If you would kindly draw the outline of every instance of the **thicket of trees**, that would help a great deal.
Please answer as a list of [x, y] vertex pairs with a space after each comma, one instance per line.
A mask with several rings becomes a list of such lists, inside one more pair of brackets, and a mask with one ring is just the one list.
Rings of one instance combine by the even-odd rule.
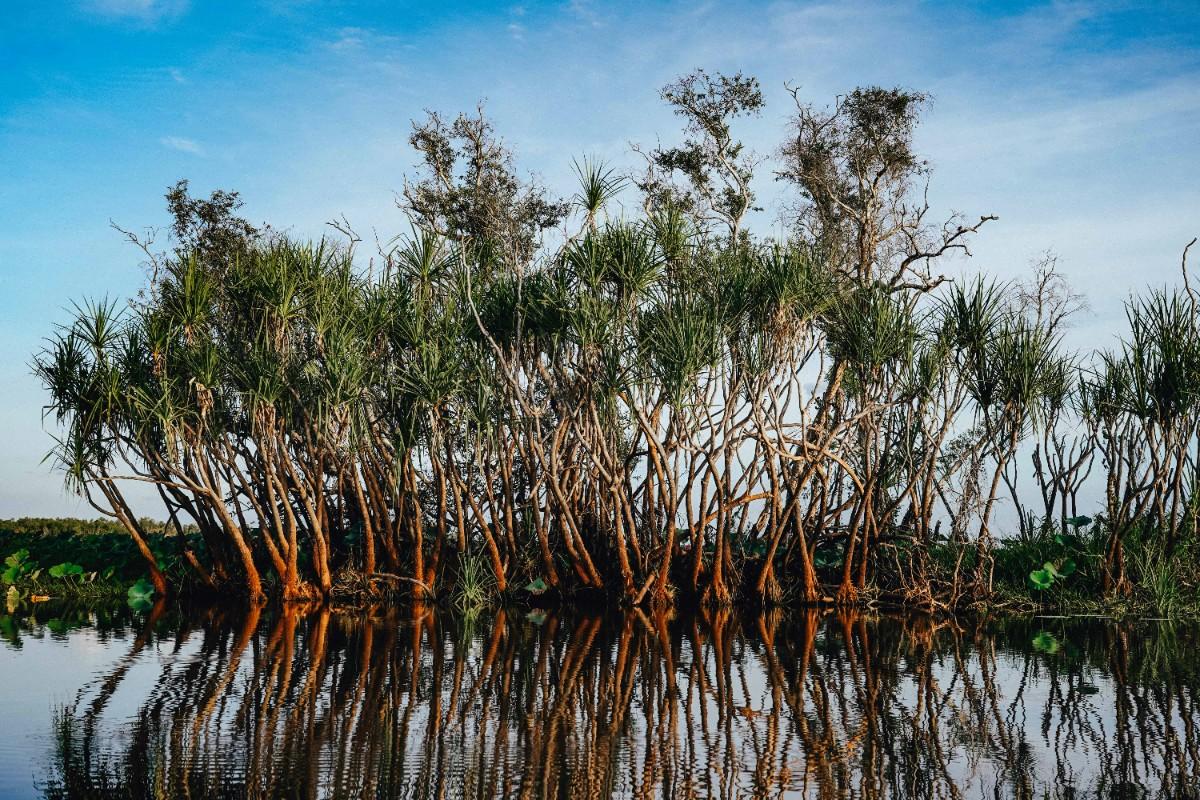
[[[434, 597], [470, 562], [485, 559], [498, 591], [536, 579], [562, 593], [596, 589], [634, 603], [668, 604], [678, 590], [720, 605], [736, 598], [854, 601], [866, 586], [883, 582], [912, 602], [947, 606], [991, 591], [994, 509], [1001, 497], [1018, 501], [1023, 535], [1060, 530], [1078, 510], [1079, 489], [1094, 471], [1106, 482], [1104, 579], [1110, 591], [1127, 591], [1123, 543], [1134, 530], [1170, 551], [1193, 534], [1200, 365], [1197, 298], [1188, 281], [1128, 303], [1130, 333], [1119, 351], [1079, 357], [1061, 347], [1062, 326], [1079, 303], [1049, 260], [1024, 284], [945, 277], [942, 265], [993, 217], [934, 219], [925, 194], [930, 170], [912, 148], [923, 96], [899, 89], [858, 88], [827, 109], [796, 100], [793, 122], [773, 161], [749, 152], [733, 133], [738, 118], [759, 113], [764, 101], [754, 78], [695, 72], [662, 90], [685, 124], [682, 144], [642, 152], [645, 170], [629, 177], [591, 160], [578, 163], [580, 192], [565, 202], [521, 177], [482, 112], [414, 124], [411, 142], [424, 161], [400, 199], [413, 227], [369, 259], [347, 223], [347, 243], [301, 243], [241, 220], [236, 193], [194, 199], [183, 182], [167, 195], [175, 221], [173, 252], [150, 256], [149, 285], [126, 309], [113, 302], [86, 303], [35, 359], [62, 434], [55, 452], [71, 487], [120, 521], [143, 550], [158, 590], [169, 591], [124, 493], [132, 481], [153, 484], [172, 523], [200, 528], [185, 555], [205, 585], [261, 598], [273, 586], [286, 600], [328, 596], [340, 569], [353, 569]], [[752, 178], [770, 173], [791, 189], [783, 238], [756, 237], [744, 224], [755, 203]], [[1031, 463], [1039, 494], [1035, 513], [1018, 496], [1017, 465]], [[641, 200], [638, 214], [615, 213], [613, 199], [623, 192]]]

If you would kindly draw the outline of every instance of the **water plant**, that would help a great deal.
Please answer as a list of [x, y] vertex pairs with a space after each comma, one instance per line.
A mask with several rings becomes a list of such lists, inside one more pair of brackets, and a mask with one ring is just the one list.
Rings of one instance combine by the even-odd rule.
[[495, 581], [489, 573], [485, 560], [476, 555], [464, 554], [460, 556], [458, 573], [454, 591], [454, 605], [464, 613], [477, 612], [488, 605], [495, 596]]
[[129, 607], [137, 611], [143, 611], [149, 609], [153, 604], [155, 589], [152, 583], [143, 577], [130, 587], [127, 592], [127, 600]]
[[0, 575], [0, 579], [6, 584], [12, 585], [27, 580], [36, 580], [41, 571], [37, 563], [29, 558], [30, 554], [28, 549], [22, 548], [5, 557], [4, 570]]
[[[81, 565], [70, 562], [63, 562], [50, 567], [47, 572], [50, 577], [61, 579], [76, 580], [81, 579], [84, 575], [84, 570]], [[95, 578], [95, 573], [90, 573], [91, 578]]]

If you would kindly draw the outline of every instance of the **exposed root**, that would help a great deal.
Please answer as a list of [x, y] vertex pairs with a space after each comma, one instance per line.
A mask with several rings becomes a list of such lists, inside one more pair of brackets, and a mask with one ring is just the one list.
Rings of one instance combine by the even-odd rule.
[[718, 608], [726, 608], [731, 606], [733, 602], [733, 597], [726, 584], [719, 576], [715, 576], [713, 581], [709, 583], [702, 596], [702, 604], [706, 606]]
[[758, 598], [763, 607], [772, 607], [781, 605], [784, 595], [782, 588], [774, 573], [774, 570], [768, 570], [757, 588]]
[[430, 586], [424, 582], [413, 578], [385, 572], [365, 573], [352, 570], [344, 570], [338, 574], [330, 593], [331, 597], [342, 599], [375, 600], [392, 598], [405, 594], [409, 595], [409, 600], [426, 601], [435, 599], [436, 594]]
[[654, 612], [670, 611], [674, 606], [674, 602], [675, 596], [674, 587], [669, 584], [666, 583], [656, 586], [650, 597], [650, 607]]
[[303, 581], [291, 586], [285, 586], [282, 596], [283, 601], [289, 603], [306, 603], [321, 600], [322, 596], [316, 586], [307, 581]]
[[838, 588], [834, 596], [835, 604], [839, 606], [852, 606], [857, 605], [859, 598], [859, 589], [851, 582], [845, 580]]

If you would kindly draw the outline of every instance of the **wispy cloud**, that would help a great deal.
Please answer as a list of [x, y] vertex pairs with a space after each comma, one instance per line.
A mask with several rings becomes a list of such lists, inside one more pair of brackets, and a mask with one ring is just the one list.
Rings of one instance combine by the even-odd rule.
[[374, 51], [393, 49], [401, 45], [401, 41], [398, 37], [380, 32], [374, 29], [359, 27], [341, 27], [336, 32], [336, 37], [328, 45], [331, 50], [345, 54], [354, 53], [368, 49]]
[[362, 48], [366, 39], [369, 35], [369, 31], [361, 28], [353, 27], [345, 27], [337, 31], [337, 38], [330, 44], [330, 48], [336, 51], [345, 51], [358, 50]]
[[197, 141], [188, 138], [173, 136], [165, 136], [160, 139], [160, 144], [167, 148], [194, 155], [200, 156], [204, 155], [204, 149]]
[[[1157, 141], [1183, 139], [1200, 123], [1200, 87], [1193, 76], [1164, 79], [1144, 88], [1111, 92], [1099, 97], [1052, 96], [1038, 102], [1006, 103], [996, 100], [993, 108], [969, 107], [959, 99], [953, 112], [940, 119], [931, 148], [941, 158], [977, 159], [987, 164], [1003, 157], [1033, 168], [1071, 159], [1078, 161], [1103, 155], [1119, 161], [1122, 152], [1134, 152], [1139, 145]], [[985, 138], [979, 135], [981, 129], [989, 133]]]
[[602, 20], [590, 1], [591, 0], [571, 0], [568, 4], [568, 12], [591, 27], [600, 27], [602, 24]]
[[131, 21], [148, 25], [175, 19], [183, 15], [190, 7], [190, 0], [84, 0], [83, 5], [84, 10], [97, 16], [110, 19]]

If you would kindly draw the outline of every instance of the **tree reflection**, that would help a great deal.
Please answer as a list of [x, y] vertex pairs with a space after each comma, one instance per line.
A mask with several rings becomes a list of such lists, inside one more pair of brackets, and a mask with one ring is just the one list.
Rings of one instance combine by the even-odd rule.
[[[920, 616], [891, 617], [814, 610], [745, 616], [724, 609], [679, 618], [636, 611], [607, 616], [562, 616], [500, 611], [488, 620], [463, 620], [427, 609], [344, 614], [321, 608], [286, 607], [272, 612], [210, 610], [182, 621], [165, 620], [156, 608], [121, 659], [55, 715], [56, 746], [42, 790], [47, 797], [217, 797], [726, 798], [1195, 797], [1200, 789], [1200, 756], [1193, 632], [1142, 623], [1142, 630], [1097, 620], [1015, 620], [982, 626]], [[138, 699], [132, 720], [111, 713], [111, 700], [122, 692]]]

